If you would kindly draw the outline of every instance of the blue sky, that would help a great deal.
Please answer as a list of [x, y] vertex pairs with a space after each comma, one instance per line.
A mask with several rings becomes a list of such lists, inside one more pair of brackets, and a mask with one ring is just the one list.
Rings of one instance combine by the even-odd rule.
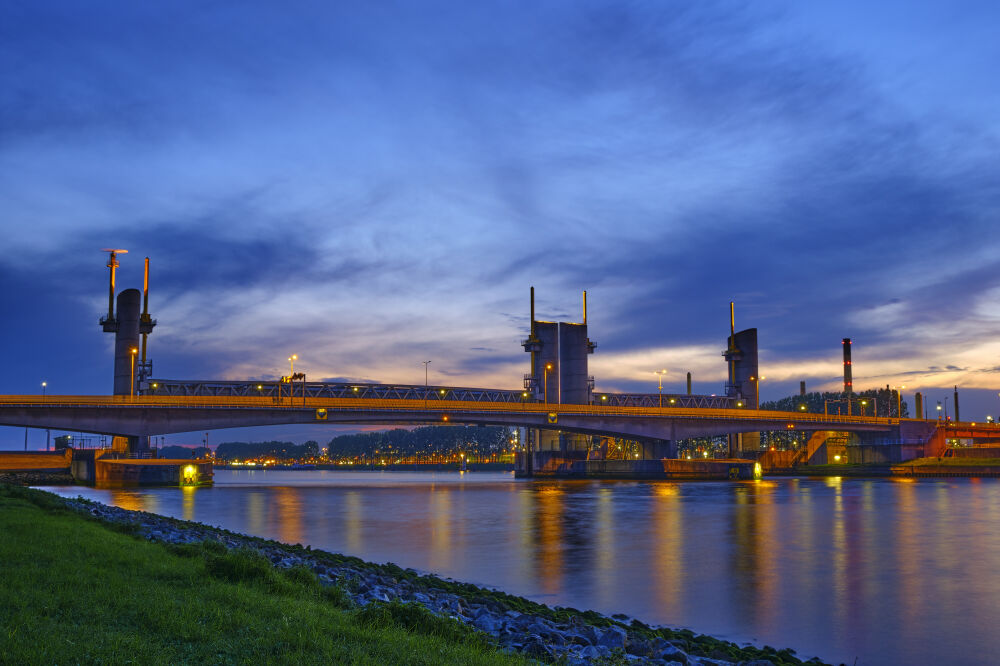
[[[35, 393], [43, 379], [57, 393], [104, 393], [111, 389], [111, 339], [96, 324], [107, 303], [103, 247], [124, 247], [119, 285], [141, 287], [142, 256], [152, 257], [151, 311], [160, 322], [149, 344], [158, 377], [238, 379], [281, 375], [293, 351], [309, 377], [420, 383], [425, 359], [432, 359], [432, 383], [518, 387], [528, 361], [518, 344], [527, 331], [529, 285], [536, 286], [540, 317], [578, 319], [580, 290], [587, 289], [598, 389], [655, 390], [655, 369], [666, 368], [671, 389], [680, 390], [687, 370], [701, 393], [721, 391], [728, 302], [736, 300], [738, 326], [759, 328], [764, 399], [788, 395], [804, 378], [811, 389], [837, 388], [841, 337], [853, 337], [856, 388], [903, 384], [941, 400], [955, 383], [963, 390], [963, 415], [977, 418], [1000, 411], [1000, 292], [997, 44], [993, 34], [1000, 8], [987, 2], [786, 2], [729, 2], [226, 3], [6, 2], [0, 14], [0, 214], [6, 251], [0, 256], [2, 393]], [[22, 441], [17, 431], [0, 430], [0, 440]]]

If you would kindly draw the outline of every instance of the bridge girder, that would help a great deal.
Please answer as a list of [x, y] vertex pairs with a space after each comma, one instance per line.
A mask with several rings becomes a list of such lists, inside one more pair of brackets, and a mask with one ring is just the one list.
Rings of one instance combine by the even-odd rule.
[[[124, 436], [148, 436], [242, 427], [299, 424], [414, 425], [489, 425], [559, 430], [582, 434], [670, 440], [744, 432], [791, 430], [831, 430], [873, 432], [893, 432], [899, 430], [892, 421], [841, 417], [803, 422], [801, 415], [740, 410], [700, 410], [703, 414], [682, 413], [660, 410], [656, 413], [612, 414], [593, 409], [576, 413], [553, 406], [551, 413], [543, 406], [513, 408], [509, 406], [480, 409], [472, 405], [436, 405], [432, 403], [426, 407], [412, 405], [405, 409], [396, 406], [383, 408], [308, 405], [303, 407], [254, 405], [72, 404], [52, 404], [0, 405], [0, 425], [41, 428]], [[317, 408], [327, 409], [325, 420], [317, 420]]]

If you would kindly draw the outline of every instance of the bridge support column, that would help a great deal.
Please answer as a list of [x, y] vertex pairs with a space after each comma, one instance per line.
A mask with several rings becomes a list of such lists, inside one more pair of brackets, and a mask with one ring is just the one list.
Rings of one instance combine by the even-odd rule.
[[676, 443], [670, 440], [646, 440], [640, 442], [642, 449], [642, 459], [647, 460], [659, 460], [665, 458], [676, 459]]

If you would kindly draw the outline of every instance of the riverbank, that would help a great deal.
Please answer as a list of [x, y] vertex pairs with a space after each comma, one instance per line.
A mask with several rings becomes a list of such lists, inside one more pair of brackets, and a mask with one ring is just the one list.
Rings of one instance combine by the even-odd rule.
[[[551, 663], [561, 659], [565, 663], [621, 662], [706, 664], [749, 663], [795, 664], [802, 663], [791, 651], [737, 645], [684, 630], [650, 627], [623, 617], [609, 618], [596, 613], [549, 607], [493, 590], [422, 575], [390, 565], [374, 565], [359, 559], [261, 539], [152, 514], [129, 511], [79, 499], [63, 500], [44, 492], [8, 487], [0, 488], [0, 518], [7, 522], [30, 505], [60, 519], [59, 533], [69, 533], [83, 526], [118, 532], [105, 540], [129, 551], [121, 539], [131, 540], [141, 562], [130, 562], [119, 553], [117, 566], [132, 570], [145, 562], [187, 555], [188, 578], [176, 573], [175, 580], [193, 585], [201, 581], [254, 586], [258, 583], [218, 581], [218, 572], [233, 568], [219, 562], [246, 559], [264, 580], [286, 580], [289, 575], [311, 581], [342, 606], [327, 609], [337, 615], [323, 621], [365, 628], [374, 617], [383, 626], [406, 627], [447, 621], [448, 632], [468, 629], [494, 647], [494, 653], [484, 649], [475, 654], [479, 664], [511, 653]], [[68, 568], [76, 567], [75, 580], [87, 580], [91, 568], [105, 570], [100, 554], [92, 554], [91, 544], [79, 544], [63, 563]], [[29, 551], [48, 539], [49, 528], [33, 520], [21, 526], [14, 552]], [[19, 592], [51, 607], [63, 607], [48, 588], [53, 584], [43, 577]], [[448, 663], [435, 654], [434, 658], [384, 657], [389, 662]], [[16, 632], [1, 639], [25, 650], [24, 635]], [[158, 617], [175, 609], [152, 605], [143, 614]], [[77, 584], [67, 594], [86, 597], [92, 586]], [[184, 641], [168, 633], [156, 637], [156, 643]], [[26, 616], [17, 622], [5, 621], [5, 626], [32, 625], [32, 618]], [[174, 591], [180, 594], [199, 593], [182, 584]], [[97, 606], [101, 601], [83, 599], [81, 607]], [[59, 556], [52, 554], [43, 559], [58, 564]], [[52, 656], [44, 661], [72, 661]], [[366, 660], [358, 655], [340, 661]], [[100, 525], [91, 525], [84, 517], [95, 519]], [[1, 606], [21, 609], [22, 603]], [[149, 597], [159, 599], [160, 591]]]

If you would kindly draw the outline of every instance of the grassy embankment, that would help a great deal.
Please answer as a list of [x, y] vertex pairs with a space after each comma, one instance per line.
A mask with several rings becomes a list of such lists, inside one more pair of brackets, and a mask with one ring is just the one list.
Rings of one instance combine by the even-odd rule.
[[301, 567], [279, 572], [254, 551], [228, 551], [218, 543], [171, 548], [139, 539], [65, 509], [61, 501], [49, 494], [0, 484], [0, 564], [4, 580], [0, 588], [0, 663], [310, 663], [513, 664], [525, 661], [496, 651], [486, 637], [452, 620], [437, 617], [417, 606], [397, 604], [352, 611], [342, 589], [322, 587], [310, 570]]

